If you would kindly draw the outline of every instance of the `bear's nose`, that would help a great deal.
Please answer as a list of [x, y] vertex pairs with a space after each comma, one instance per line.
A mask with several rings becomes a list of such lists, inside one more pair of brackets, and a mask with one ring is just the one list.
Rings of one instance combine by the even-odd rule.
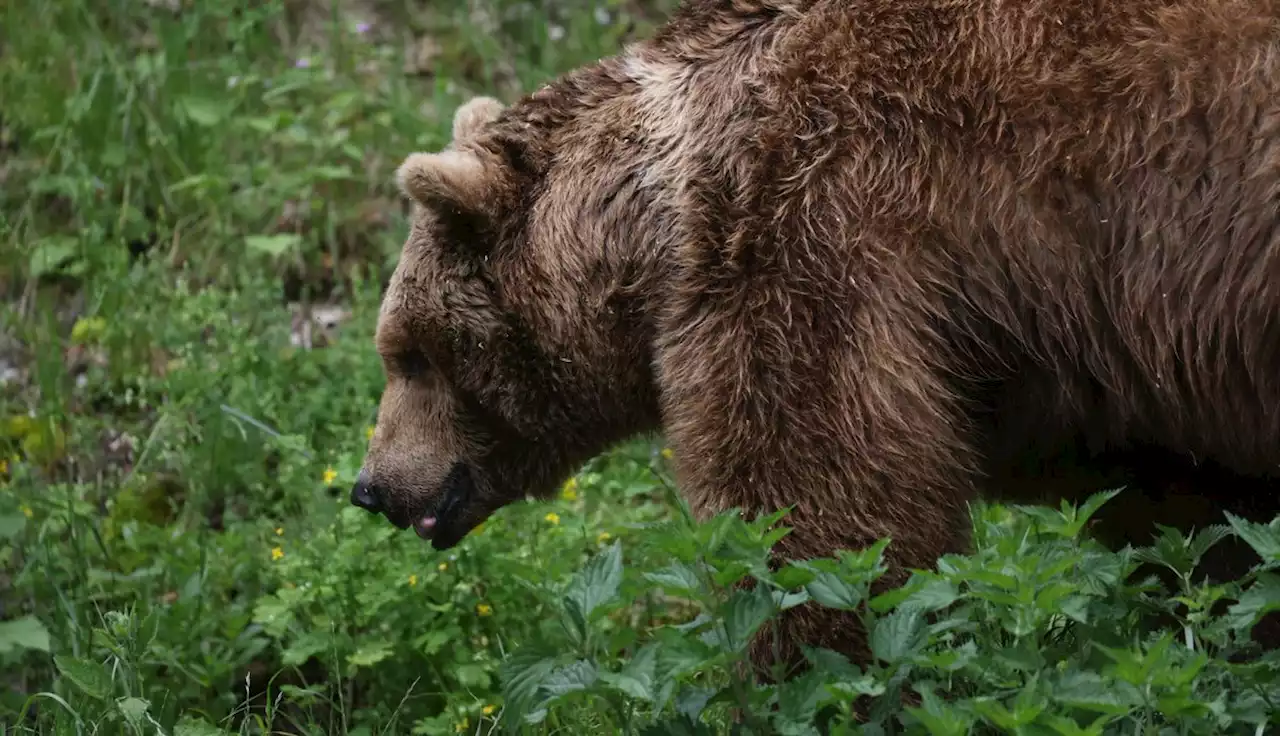
[[361, 469], [351, 491], [351, 502], [355, 505], [375, 514], [382, 512], [382, 503], [376, 488], [371, 482], [371, 478], [367, 470]]

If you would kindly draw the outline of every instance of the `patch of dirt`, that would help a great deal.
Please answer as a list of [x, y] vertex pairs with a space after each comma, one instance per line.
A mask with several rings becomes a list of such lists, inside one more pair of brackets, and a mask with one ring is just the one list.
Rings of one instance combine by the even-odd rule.
[[293, 347], [308, 350], [326, 346], [333, 341], [341, 325], [351, 317], [351, 310], [343, 305], [333, 303], [309, 304], [294, 303], [289, 306], [293, 316], [290, 342]]

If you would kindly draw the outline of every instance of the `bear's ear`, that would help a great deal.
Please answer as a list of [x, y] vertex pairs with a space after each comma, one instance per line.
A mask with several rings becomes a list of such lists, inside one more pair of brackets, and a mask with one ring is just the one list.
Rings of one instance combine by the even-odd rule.
[[475, 137], [485, 125], [497, 119], [505, 108], [502, 103], [492, 97], [478, 96], [470, 100], [457, 109], [454, 116], [452, 126], [452, 136], [454, 141], [466, 140]]
[[396, 170], [397, 183], [402, 193], [424, 207], [434, 210], [443, 209], [480, 215], [484, 214], [491, 192], [501, 185], [502, 173], [498, 163], [484, 160], [477, 153], [467, 150], [447, 150], [437, 153], [411, 153]]

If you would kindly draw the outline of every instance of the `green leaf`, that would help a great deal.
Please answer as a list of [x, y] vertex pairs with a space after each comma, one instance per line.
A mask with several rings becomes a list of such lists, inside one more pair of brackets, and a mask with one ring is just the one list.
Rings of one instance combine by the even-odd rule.
[[29, 262], [29, 277], [35, 279], [56, 271], [78, 254], [77, 239], [69, 236], [61, 235], [56, 235], [43, 238], [34, 242]]
[[110, 168], [124, 167], [128, 160], [128, 151], [126, 147], [117, 142], [111, 141], [103, 144], [100, 162], [103, 167]]
[[695, 598], [701, 587], [701, 583], [693, 569], [681, 562], [677, 561], [665, 567], [653, 572], [644, 573], [644, 578], [665, 589], [667, 593], [675, 595], [688, 595]]
[[83, 693], [97, 700], [106, 701], [113, 689], [113, 684], [109, 672], [103, 664], [93, 661], [69, 657], [62, 655], [55, 655], [54, 660], [59, 673]]
[[675, 707], [677, 712], [695, 722], [700, 718], [702, 713], [710, 699], [715, 696], [718, 691], [713, 689], [701, 688], [687, 684], [682, 686], [675, 700]]
[[1014, 646], [1000, 647], [989, 655], [996, 661], [1007, 665], [1010, 670], [1022, 672], [1034, 672], [1046, 667], [1046, 662], [1042, 653], [1035, 641], [1029, 638], [1018, 641]]
[[793, 593], [786, 593], [776, 590], [771, 593], [775, 606], [778, 611], [785, 611], [810, 601], [809, 595], [803, 591]]
[[659, 676], [668, 679], [679, 678], [703, 666], [716, 657], [717, 651], [696, 637], [684, 635], [674, 628], [662, 628], [654, 636], [661, 645], [658, 651], [656, 670]]
[[728, 602], [728, 608], [724, 623], [727, 640], [726, 644], [730, 651], [739, 652], [745, 650], [760, 627], [768, 621], [773, 612], [773, 601], [769, 590], [763, 585], [756, 585], [750, 590], [736, 590]]
[[355, 178], [355, 174], [349, 167], [343, 166], [316, 166], [307, 171], [316, 180], [338, 180], [351, 179]]
[[1264, 616], [1273, 611], [1280, 610], [1280, 576], [1263, 572], [1256, 580], [1239, 598], [1237, 602], [1228, 609], [1231, 622], [1237, 629], [1252, 628]]
[[895, 663], [915, 653], [925, 642], [926, 636], [925, 621], [920, 610], [913, 608], [897, 610], [876, 621], [871, 632], [869, 643], [874, 656], [888, 663]]
[[1231, 528], [1225, 525], [1218, 524], [1207, 526], [1195, 535], [1189, 546], [1189, 553], [1197, 566], [1205, 554], [1213, 547], [1225, 539], [1231, 536], [1232, 532]]
[[655, 669], [657, 645], [650, 643], [641, 648], [619, 673], [599, 672], [599, 679], [603, 682], [631, 697], [649, 702], [654, 700]]
[[302, 241], [301, 235], [294, 233], [280, 233], [271, 235], [254, 235], [246, 236], [245, 241], [247, 248], [277, 257], [299, 246]]
[[931, 579], [922, 585], [905, 599], [900, 605], [917, 607], [926, 612], [938, 611], [951, 605], [961, 597], [956, 585], [946, 579]]
[[500, 673], [504, 704], [507, 711], [516, 723], [522, 722], [538, 723], [545, 717], [546, 711], [540, 707], [538, 699], [539, 690], [556, 668], [556, 660], [544, 657], [535, 652], [517, 652], [502, 662]]
[[839, 574], [844, 580], [864, 585], [871, 585], [888, 570], [884, 560], [884, 554], [891, 539], [887, 537], [878, 540], [869, 546], [853, 550], [847, 549], [838, 550], [837, 555], [840, 561]]
[[300, 705], [308, 705], [316, 703], [324, 694], [323, 690], [316, 686], [311, 686], [305, 688], [289, 684], [280, 684], [279, 689], [280, 693], [287, 697], [290, 702]]
[[588, 624], [581, 608], [581, 604], [575, 599], [566, 597], [563, 601], [563, 611], [568, 621], [566, 628], [572, 646], [579, 649], [586, 640], [588, 632]]
[[9, 515], [0, 515], [0, 539], [10, 539], [18, 535], [25, 528], [26, 522], [26, 517], [21, 514], [11, 514]]
[[[1096, 512], [1109, 501], [1122, 492], [1123, 488], [1116, 488], [1091, 494], [1077, 510], [1072, 510], [1065, 515], [1071, 520], [1057, 531], [1065, 536], [1076, 538]], [[1064, 507], [1068, 507], [1064, 501]]]
[[907, 711], [924, 725], [930, 734], [937, 736], [961, 736], [970, 732], [973, 722], [972, 717], [940, 699], [929, 689], [920, 689], [921, 707], [906, 707]]
[[832, 573], [820, 572], [805, 586], [805, 590], [813, 600], [826, 607], [841, 610], [854, 610], [861, 602], [863, 597], [859, 586], [854, 586]]
[[959, 646], [939, 651], [935, 650], [931, 651], [927, 650], [921, 655], [923, 660], [920, 664], [945, 672], [956, 672], [971, 665], [978, 657], [977, 645], [971, 640]]
[[862, 677], [863, 671], [855, 665], [844, 655], [831, 649], [802, 646], [803, 653], [816, 669], [826, 672], [834, 676], [852, 678]]
[[585, 690], [591, 687], [598, 679], [598, 673], [594, 664], [588, 660], [580, 659], [562, 667], [557, 668], [546, 677], [541, 687], [542, 691], [553, 697], [558, 697], [571, 692]]
[[796, 733], [796, 727], [811, 726], [816, 714], [817, 708], [825, 694], [824, 684], [827, 677], [825, 673], [817, 670], [811, 670], [787, 681], [778, 688], [778, 717], [792, 728], [785, 729]]
[[738, 561], [726, 561], [713, 573], [713, 580], [718, 587], [725, 588], [735, 585], [749, 574], [752, 570], [752, 566], [744, 562]]
[[188, 189], [203, 189], [207, 185], [220, 182], [219, 178], [206, 172], [201, 172], [184, 178], [167, 187], [165, 190], [171, 194], [175, 194]]
[[1057, 702], [1068, 706], [1105, 714], [1111, 716], [1124, 716], [1131, 712], [1142, 699], [1128, 682], [1105, 681], [1098, 675], [1091, 672], [1073, 671], [1065, 674], [1049, 692], [1050, 697]]
[[1267, 524], [1258, 524], [1234, 515], [1229, 512], [1224, 512], [1230, 524], [1240, 538], [1244, 540], [1267, 564], [1280, 563], [1280, 517]]
[[486, 689], [490, 683], [490, 676], [485, 666], [473, 663], [469, 663], [461, 665], [455, 670], [454, 674], [457, 679], [459, 684], [465, 688]]
[[[1007, 574], [988, 569], [973, 568], [967, 572], [967, 577], [972, 581], [992, 586], [1003, 591], [1015, 591], [1018, 587], [1018, 580], [1014, 577]], [[993, 595], [991, 591], [983, 590], [978, 586], [974, 586], [976, 592], [981, 591], [985, 599], [993, 601], [1000, 599]]]
[[834, 696], [848, 700], [852, 700], [862, 697], [868, 697], [877, 698], [883, 695], [887, 689], [884, 683], [880, 682], [873, 676], [868, 674], [855, 677], [845, 678], [826, 684], [828, 691]]
[[1104, 732], [1104, 726], [1114, 718], [1106, 715], [1099, 716], [1091, 725], [1083, 727], [1069, 718], [1055, 714], [1047, 714], [1039, 718], [1061, 736], [1101, 736]]
[[151, 607], [138, 623], [135, 635], [135, 645], [137, 651], [144, 651], [150, 647], [159, 635], [161, 619], [157, 609]]
[[391, 645], [385, 641], [376, 641], [363, 645], [347, 657], [347, 662], [353, 667], [370, 667], [391, 656], [393, 652]]
[[140, 726], [151, 705], [147, 700], [135, 697], [126, 697], [117, 700], [117, 707], [129, 723], [135, 726]]
[[203, 127], [213, 127], [218, 125], [223, 121], [230, 107], [222, 102], [204, 97], [188, 95], [180, 98], [178, 104], [189, 120]]
[[436, 629], [426, 634], [419, 643], [419, 647], [423, 654], [433, 655], [439, 651], [443, 646], [461, 634], [456, 627], [450, 627], [446, 629]]
[[23, 617], [7, 621], [0, 622], [0, 654], [5, 654], [20, 649], [41, 651], [47, 653], [51, 651], [50, 633], [41, 621], [34, 616], [27, 615]]
[[287, 646], [282, 653], [282, 663], [286, 666], [294, 667], [303, 665], [314, 656], [328, 650], [331, 643], [328, 638], [327, 632], [311, 631], [303, 634]]
[[715, 736], [716, 731], [706, 724], [699, 722], [682, 714], [677, 718], [659, 721], [648, 725], [639, 732], [639, 736]]
[[1061, 613], [1079, 623], [1084, 624], [1088, 624], [1088, 610], [1089, 600], [1087, 596], [1081, 595], [1069, 595], [1058, 602], [1057, 607]]
[[1156, 524], [1160, 534], [1150, 546], [1138, 548], [1134, 553], [1139, 561], [1166, 566], [1179, 574], [1186, 574], [1196, 565], [1190, 553], [1190, 543], [1178, 529], [1164, 525]]
[[776, 572], [773, 576], [773, 581], [779, 586], [785, 589], [799, 588], [809, 584], [814, 580], [817, 574], [814, 570], [788, 563]]
[[227, 736], [229, 732], [198, 718], [185, 714], [180, 721], [174, 727], [173, 736]]
[[1014, 732], [1019, 724], [1015, 716], [1002, 703], [987, 696], [975, 698], [972, 704], [973, 710], [990, 723], [1000, 729], [1004, 733]]
[[565, 598], [576, 604], [584, 619], [589, 621], [596, 610], [615, 599], [622, 577], [621, 542], [615, 541], [609, 548], [593, 557], [573, 579], [567, 588]]
[[1019, 733], [1035, 722], [1046, 709], [1048, 703], [1045, 695], [1037, 686], [1040, 682], [1034, 678], [1031, 685], [1025, 686], [1013, 701], [1011, 711], [998, 701], [989, 697], [977, 699], [974, 703], [975, 709], [1005, 731]]

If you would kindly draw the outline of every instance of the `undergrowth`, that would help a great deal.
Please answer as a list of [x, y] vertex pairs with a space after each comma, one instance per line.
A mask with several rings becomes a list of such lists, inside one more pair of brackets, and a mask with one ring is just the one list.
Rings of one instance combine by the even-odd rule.
[[[769, 570], [766, 550], [784, 531], [730, 514], [695, 525], [669, 490], [662, 438], [639, 438], [585, 464], [553, 502], [507, 507], [444, 555], [347, 503], [383, 380], [371, 336], [380, 293], [408, 229], [391, 174], [406, 153], [443, 146], [455, 106], [475, 93], [514, 96], [649, 31], [672, 2], [603, 1], [310, 2], [301, 0], [116, 3], [11, 1], [0, 5], [0, 289], [7, 306], [0, 324], [0, 733], [186, 734], [718, 733], [1263, 733], [1278, 696], [1275, 657], [1245, 658], [1241, 636], [1261, 614], [1280, 608], [1280, 530], [1235, 520], [1187, 539], [1170, 532], [1147, 550], [1106, 551], [1083, 535], [1086, 510], [976, 508], [974, 555], [949, 557], [899, 590], [870, 595], [887, 545]], [[785, 608], [806, 603], [854, 610], [868, 628], [876, 661], [862, 670], [830, 652], [811, 651], [811, 669], [768, 686], [741, 668], [746, 641]], [[1186, 565], [1214, 541], [1241, 535], [1263, 561], [1246, 579], [1216, 586], [1198, 581]], [[1168, 567], [1177, 585], [1167, 592], [1135, 566]]]

